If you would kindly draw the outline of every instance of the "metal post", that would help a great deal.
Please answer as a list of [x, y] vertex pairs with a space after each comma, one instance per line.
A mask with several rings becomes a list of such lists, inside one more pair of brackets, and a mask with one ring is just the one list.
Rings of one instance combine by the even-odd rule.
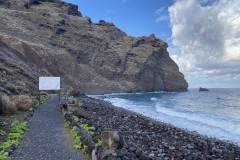
[[60, 96], [61, 90], [59, 90], [59, 94], [58, 103], [58, 110], [60, 113]]
[[39, 92], [39, 101], [38, 112], [40, 112], [40, 102], [41, 98], [40, 89]]

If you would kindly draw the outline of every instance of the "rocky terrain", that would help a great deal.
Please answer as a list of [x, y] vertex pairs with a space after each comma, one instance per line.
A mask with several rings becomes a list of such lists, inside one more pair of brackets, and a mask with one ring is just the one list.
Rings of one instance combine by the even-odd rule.
[[151, 119], [124, 109], [116, 107], [107, 102], [91, 98], [84, 96], [80, 96], [79, 99], [84, 104], [72, 113], [81, 119], [81, 121], [88, 124], [96, 129], [94, 132], [96, 136], [95, 139], [104, 131], [116, 131], [123, 137], [125, 142], [124, 147], [120, 150], [116, 150], [116, 159], [135, 160], [135, 159], [146, 160], [154, 159], [155, 160], [166, 160], [171, 159], [180, 160], [184, 159], [189, 160], [229, 159], [228, 160], [240, 159], [240, 147], [236, 145], [213, 138], [202, 136], [195, 132], [191, 132], [163, 123]]
[[175, 62], [169, 57], [167, 50], [168, 45], [163, 41], [158, 39], [153, 35], [135, 38], [127, 35], [116, 27], [113, 23], [108, 23], [102, 20], [97, 23], [92, 23], [90, 17], [83, 17], [78, 10], [78, 6], [66, 3], [59, 0], [0, 0], [0, 69], [0, 90], [8, 94], [26, 92], [33, 92], [37, 91], [38, 81], [38, 76], [60, 76], [63, 83], [75, 89], [85, 93], [95, 93], [154, 91], [186, 91], [188, 86], [183, 74], [179, 72], [179, 69]]

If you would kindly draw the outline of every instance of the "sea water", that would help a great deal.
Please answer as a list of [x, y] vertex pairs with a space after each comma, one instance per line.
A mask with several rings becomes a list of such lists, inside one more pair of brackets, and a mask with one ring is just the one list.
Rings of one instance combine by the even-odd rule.
[[127, 109], [141, 114], [152, 118], [159, 121], [174, 125], [174, 126], [192, 131], [196, 131], [200, 134], [219, 139], [233, 142], [240, 145], [240, 89], [210, 89], [210, 91], [204, 92], [199, 92], [198, 89], [189, 89], [189, 92], [165, 92], [143, 93], [127, 93], [99, 95], [91, 95], [91, 97], [111, 102], [113, 105]]

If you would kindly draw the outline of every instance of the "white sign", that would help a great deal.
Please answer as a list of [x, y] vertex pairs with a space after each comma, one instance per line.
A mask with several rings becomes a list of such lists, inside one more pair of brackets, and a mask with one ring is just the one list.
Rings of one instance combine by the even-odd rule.
[[39, 77], [39, 90], [60, 90], [60, 77]]

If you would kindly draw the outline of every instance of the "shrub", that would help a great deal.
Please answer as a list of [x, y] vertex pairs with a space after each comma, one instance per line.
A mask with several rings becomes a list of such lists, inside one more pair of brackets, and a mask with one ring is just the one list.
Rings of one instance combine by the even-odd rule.
[[43, 91], [39, 93], [42, 95], [40, 96], [48, 96], [48, 93]]
[[15, 85], [9, 83], [9, 84], [6, 85], [6, 89], [7, 89], [13, 93], [16, 93], [17, 91], [17, 89]]
[[69, 108], [68, 110], [68, 114], [71, 114], [69, 115], [73, 114], [74, 110]]
[[21, 122], [20, 124], [20, 122], [16, 120], [12, 122], [11, 125], [13, 128], [11, 130], [12, 133], [17, 133], [22, 134], [26, 132], [27, 130], [28, 132], [28, 129], [26, 125], [27, 125], [27, 122]]
[[70, 122], [68, 121], [66, 122], [65, 123], [65, 128], [70, 127]]
[[9, 133], [9, 134], [6, 140], [8, 141], [11, 140], [15, 140], [19, 141], [19, 140], [23, 139], [23, 138], [20, 133]]
[[11, 99], [13, 100], [15, 104], [17, 109], [23, 111], [28, 111], [29, 109], [34, 107], [34, 105], [32, 101], [29, 96], [23, 95], [17, 95], [19, 96], [15, 96]]
[[98, 141], [95, 145], [95, 146], [99, 146], [102, 145], [102, 142], [99, 138]]
[[0, 145], [0, 154], [2, 155], [5, 151], [6, 149], [11, 147], [13, 144], [16, 148], [19, 144], [19, 141], [15, 140], [13, 140], [9, 141], [11, 140], [4, 142]]
[[5, 71], [7, 75], [14, 75], [14, 74], [13, 70], [6, 68], [4, 68], [4, 72]]
[[79, 118], [77, 116], [73, 115], [72, 116], [77, 123], [79, 120]]
[[88, 125], [89, 124], [81, 124], [81, 127], [85, 130], [90, 134], [93, 135], [95, 133], [91, 131], [89, 131], [90, 126], [89, 128]]
[[25, 83], [21, 81], [17, 81], [16, 84], [16, 85], [21, 87], [24, 88], [25, 88]]
[[0, 93], [0, 114], [9, 114], [14, 113], [16, 109], [15, 105], [10, 99], [8, 96], [2, 93]]
[[7, 134], [5, 131], [1, 130], [0, 131], [0, 136], [3, 136]]

